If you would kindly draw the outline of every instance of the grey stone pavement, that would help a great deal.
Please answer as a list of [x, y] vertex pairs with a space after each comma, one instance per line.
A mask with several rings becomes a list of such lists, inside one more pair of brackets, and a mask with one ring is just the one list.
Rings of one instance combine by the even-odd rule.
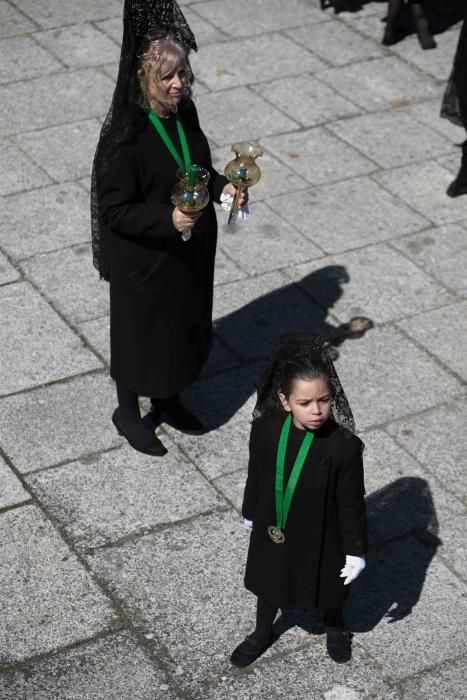
[[[372, 2], [356, 14], [320, 12], [318, 0], [188, 0], [182, 5], [201, 47], [192, 62], [197, 79], [196, 101], [219, 168], [231, 158], [230, 145], [237, 140], [258, 140], [265, 149], [262, 180], [251, 192], [251, 219], [229, 231], [221, 211], [215, 297], [216, 343], [209, 365], [185, 398], [207, 423], [210, 431], [198, 439], [161, 431], [170, 453], [159, 461], [132, 451], [115, 432], [109, 418], [116, 402], [108, 371], [108, 290], [91, 265], [88, 193], [91, 162], [101, 120], [108, 109], [118, 65], [122, 0], [0, 0], [0, 605], [0, 697], [9, 700], [101, 699], [322, 700], [465, 699], [466, 597], [464, 556], [466, 423], [467, 197], [451, 200], [444, 193], [459, 165], [462, 130], [438, 118], [440, 102], [455, 48], [459, 26], [439, 35], [436, 51], [422, 51], [413, 36], [388, 50], [380, 45], [384, 4]], [[346, 616], [355, 635], [353, 662], [341, 667], [327, 659], [322, 625], [316, 611], [285, 610], [276, 624], [279, 639], [257, 664], [240, 673], [229, 665], [230, 650], [253, 628], [254, 600], [241, 585], [247, 545], [239, 512], [247, 460], [247, 442], [255, 382], [276, 335], [290, 329], [312, 329], [332, 339], [353, 316], [365, 316], [375, 324], [365, 335], [337, 344], [337, 366], [366, 445], [366, 475], [371, 542], [367, 568], [355, 585]]]

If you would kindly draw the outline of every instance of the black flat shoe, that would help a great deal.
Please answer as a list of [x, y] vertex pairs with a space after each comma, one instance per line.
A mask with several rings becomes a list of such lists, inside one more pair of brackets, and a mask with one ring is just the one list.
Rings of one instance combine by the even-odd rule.
[[467, 194], [467, 168], [461, 167], [460, 171], [453, 182], [449, 186], [446, 192], [447, 195], [451, 197], [457, 197], [462, 195]]
[[124, 436], [130, 445], [136, 450], [145, 454], [153, 456], [163, 456], [167, 454], [167, 450], [162, 443], [156, 436], [153, 431], [148, 429], [142, 424], [141, 428], [137, 432], [132, 432], [131, 428], [124, 426], [120, 420], [118, 407], [112, 415], [112, 421], [116, 428], [119, 435]]
[[255, 640], [252, 636], [248, 636], [233, 652], [230, 658], [231, 663], [238, 668], [243, 668], [251, 664], [265, 652], [271, 645], [273, 641], [273, 636], [264, 646]]
[[348, 631], [341, 627], [326, 627], [326, 633], [327, 637], [326, 644], [328, 654], [333, 661], [337, 663], [347, 663], [351, 658], [351, 635]]
[[153, 420], [155, 424], [165, 423], [177, 430], [188, 435], [202, 435], [205, 431], [204, 427], [198, 418], [191, 413], [181, 402], [178, 396], [167, 399], [163, 399], [151, 400], [151, 411]]

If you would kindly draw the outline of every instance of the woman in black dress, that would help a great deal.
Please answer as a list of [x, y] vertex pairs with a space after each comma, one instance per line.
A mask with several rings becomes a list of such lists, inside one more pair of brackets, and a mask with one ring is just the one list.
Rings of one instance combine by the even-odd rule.
[[302, 334], [290, 334], [280, 339], [272, 361], [258, 390], [258, 399], [250, 436], [250, 457], [242, 511], [247, 529], [252, 528], [245, 577], [245, 587], [257, 596], [257, 622], [255, 631], [233, 651], [231, 662], [242, 668], [260, 656], [272, 642], [272, 626], [278, 608], [317, 606], [324, 609], [328, 653], [335, 662], [349, 661], [351, 654], [350, 638], [344, 627], [342, 608], [348, 596], [350, 583], [364, 568], [367, 543], [362, 456], [363, 444], [355, 435], [351, 411], [327, 350], [319, 337]]
[[[111, 375], [117, 383], [118, 407], [111, 418], [117, 429], [136, 450], [160, 456], [167, 451], [151, 429], [140, 417], [138, 396], [151, 397], [154, 422], [164, 421], [185, 432], [199, 434], [203, 425], [180, 403], [179, 392], [195, 380], [208, 357], [212, 340], [211, 320], [217, 225], [213, 201], [219, 202], [221, 193], [234, 194], [234, 187], [212, 167], [209, 145], [200, 127], [194, 103], [187, 95], [189, 69], [185, 48], [164, 30], [154, 29], [150, 39], [142, 42], [138, 62], [139, 104], [134, 105], [132, 116], [132, 138], [120, 144], [111, 164], [96, 180], [100, 224], [108, 234], [106, 240], [111, 316]], [[210, 204], [201, 212], [189, 215], [172, 206], [171, 195], [179, 165], [173, 154], [173, 148], [181, 161], [186, 160], [186, 148], [190, 162], [201, 166], [209, 172]], [[188, 231], [192, 231], [190, 241], [181, 237]]]

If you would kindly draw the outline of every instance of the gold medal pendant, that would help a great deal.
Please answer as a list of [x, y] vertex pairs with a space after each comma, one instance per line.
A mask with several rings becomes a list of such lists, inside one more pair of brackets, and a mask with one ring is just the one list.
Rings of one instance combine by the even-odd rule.
[[270, 538], [274, 543], [279, 544], [284, 543], [285, 540], [285, 536], [281, 529], [275, 526], [269, 526], [268, 529], [268, 534]]

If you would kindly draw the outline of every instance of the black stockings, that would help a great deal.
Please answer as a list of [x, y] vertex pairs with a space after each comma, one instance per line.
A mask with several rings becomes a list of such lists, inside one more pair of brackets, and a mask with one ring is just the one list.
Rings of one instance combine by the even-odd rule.
[[[262, 598], [258, 598], [257, 603], [256, 628], [251, 636], [262, 645], [267, 644], [271, 637], [273, 625], [278, 609], [268, 603]], [[344, 627], [343, 610], [342, 606], [333, 608], [326, 608], [324, 614], [324, 621], [325, 627]]]
[[118, 383], [116, 385], [119, 408], [119, 414], [121, 421], [127, 424], [138, 424], [141, 420], [137, 394], [134, 393], [125, 387]]

